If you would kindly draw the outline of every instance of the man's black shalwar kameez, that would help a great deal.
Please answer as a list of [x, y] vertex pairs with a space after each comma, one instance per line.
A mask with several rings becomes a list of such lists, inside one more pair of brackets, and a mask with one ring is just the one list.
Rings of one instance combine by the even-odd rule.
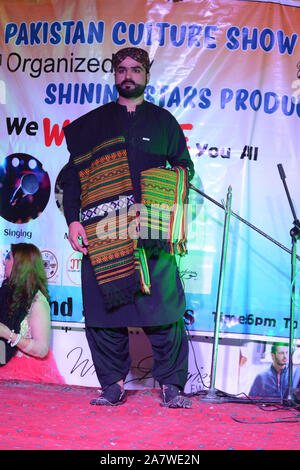
[[[174, 256], [161, 250], [158, 255], [151, 257], [147, 254], [151, 285], [151, 295], [140, 293], [136, 295], [133, 303], [125, 304], [109, 310], [105, 306], [88, 256], [84, 256], [82, 262], [82, 290], [85, 321], [87, 335], [98, 377], [103, 387], [121, 379], [120, 372], [123, 368], [122, 378], [125, 378], [129, 369], [127, 327], [143, 327], [152, 344], [155, 361], [153, 374], [160, 383], [174, 383], [183, 389], [187, 370], [187, 343], [184, 329], [183, 318], [185, 310], [185, 297]], [[104, 105], [86, 114], [64, 128], [68, 148], [70, 152], [70, 160], [63, 173], [63, 202], [64, 212], [68, 225], [74, 221], [80, 221], [81, 189], [78, 173], [73, 162], [74, 156], [90, 151], [102, 141], [120, 135], [124, 135], [135, 201], [139, 204], [141, 195], [140, 184], [140, 171], [158, 167], [177, 166], [188, 168], [191, 179], [193, 175], [193, 165], [188, 152], [184, 135], [179, 125], [170, 112], [151, 103], [145, 101], [136, 107], [136, 112], [128, 112], [126, 107], [114, 102]], [[108, 355], [110, 362], [118, 344], [120, 351], [120, 360], [116, 359], [115, 367], [110, 364], [104, 364], [104, 357]], [[169, 365], [161, 367], [159, 355], [163, 355], [169, 354]], [[103, 354], [104, 342], [113, 346], [110, 353], [108, 348]], [[173, 343], [173, 353], [167, 351]], [[110, 337], [103, 339], [104, 332]], [[166, 334], [169, 338], [166, 345]]]

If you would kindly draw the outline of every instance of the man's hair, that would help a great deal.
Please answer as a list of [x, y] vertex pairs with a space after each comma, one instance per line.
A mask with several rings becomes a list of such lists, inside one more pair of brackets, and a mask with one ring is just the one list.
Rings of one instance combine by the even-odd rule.
[[280, 342], [282, 343], [273, 343], [271, 350], [272, 355], [273, 354], [276, 354], [277, 348], [280, 346], [288, 346], [288, 344], [286, 343]]

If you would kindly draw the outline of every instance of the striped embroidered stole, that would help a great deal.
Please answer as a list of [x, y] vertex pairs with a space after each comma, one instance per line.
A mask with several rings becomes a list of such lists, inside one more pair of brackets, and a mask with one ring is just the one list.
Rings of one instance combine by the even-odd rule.
[[177, 254], [182, 255], [186, 254], [186, 216], [185, 212], [187, 208], [188, 196], [188, 170], [180, 167], [175, 167], [171, 169], [159, 168], [153, 168], [142, 172], [141, 179], [142, 204], [147, 209], [141, 212], [140, 220], [142, 245], [148, 247], [157, 247], [162, 248], [172, 254]]
[[88, 241], [88, 252], [94, 271], [97, 282], [102, 292], [105, 305], [109, 309], [134, 301], [134, 295], [139, 291], [150, 295], [151, 285], [147, 260], [147, 248], [155, 246], [174, 254], [184, 254], [186, 250], [186, 242], [184, 212], [184, 205], [187, 199], [187, 170], [179, 168], [169, 170], [161, 168], [142, 171], [141, 177], [142, 205], [135, 205], [132, 184], [126, 150], [124, 137], [120, 136], [101, 143], [90, 152], [74, 158], [74, 163], [78, 170], [82, 192], [81, 222], [85, 229]]

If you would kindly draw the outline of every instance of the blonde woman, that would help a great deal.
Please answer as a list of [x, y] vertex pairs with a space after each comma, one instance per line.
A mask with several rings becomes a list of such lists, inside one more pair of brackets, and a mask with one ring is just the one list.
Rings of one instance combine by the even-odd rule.
[[0, 290], [0, 338], [6, 339], [6, 364], [0, 367], [0, 380], [24, 380], [49, 383], [65, 383], [58, 370], [52, 352], [49, 348], [51, 326], [50, 319], [50, 310], [46, 276], [40, 251], [35, 245], [25, 243], [11, 244], [11, 250], [4, 261], [5, 273], [5, 279]]

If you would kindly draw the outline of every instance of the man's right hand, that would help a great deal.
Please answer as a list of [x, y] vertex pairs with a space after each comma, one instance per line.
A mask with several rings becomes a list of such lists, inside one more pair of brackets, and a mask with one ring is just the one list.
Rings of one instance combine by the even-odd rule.
[[[77, 221], [73, 221], [75, 222], [70, 223], [69, 228], [69, 236], [68, 234], [69, 241], [73, 249], [82, 253], [86, 256], [88, 251], [87, 252], [88, 241], [87, 239], [85, 230], [81, 223]], [[80, 236], [82, 240], [82, 244], [80, 244], [79, 240]]]

